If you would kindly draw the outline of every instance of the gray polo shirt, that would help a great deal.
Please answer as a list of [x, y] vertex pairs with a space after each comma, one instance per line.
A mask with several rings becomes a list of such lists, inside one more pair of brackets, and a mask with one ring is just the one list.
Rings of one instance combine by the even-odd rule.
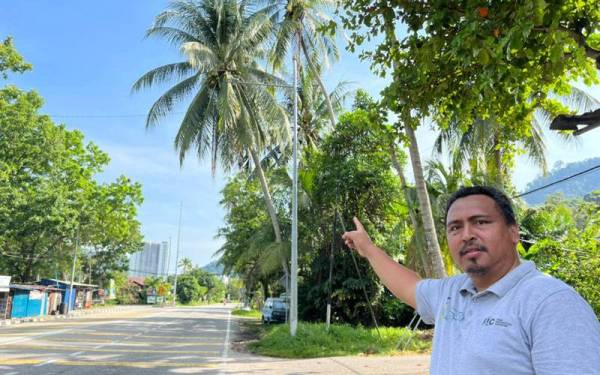
[[464, 274], [439, 280], [426, 279], [419, 282], [416, 291], [417, 311], [426, 323], [435, 325], [430, 373], [435, 375], [446, 374], [492, 374], [496, 375], [545, 374], [600, 374], [600, 323], [588, 303], [568, 285], [561, 281], [543, 274], [537, 270], [533, 262], [523, 261], [520, 265], [483, 292], [477, 292], [468, 276]]

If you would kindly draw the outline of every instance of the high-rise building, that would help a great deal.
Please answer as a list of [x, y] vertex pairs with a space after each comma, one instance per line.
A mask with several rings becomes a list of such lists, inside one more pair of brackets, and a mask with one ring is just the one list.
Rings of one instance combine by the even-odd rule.
[[160, 243], [156, 242], [145, 242], [142, 250], [132, 254], [129, 259], [129, 276], [151, 276], [155, 277], [159, 276], [164, 277], [168, 276], [168, 255], [169, 249], [168, 242], [164, 241]]

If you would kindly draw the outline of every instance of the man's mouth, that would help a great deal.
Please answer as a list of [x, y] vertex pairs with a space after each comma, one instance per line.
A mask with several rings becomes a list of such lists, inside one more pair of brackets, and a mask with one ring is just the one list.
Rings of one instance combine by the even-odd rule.
[[486, 252], [488, 250], [484, 247], [486, 246], [478, 245], [471, 245], [467, 246], [464, 246], [460, 251], [460, 255], [461, 257], [467, 255], [474, 255], [482, 252]]

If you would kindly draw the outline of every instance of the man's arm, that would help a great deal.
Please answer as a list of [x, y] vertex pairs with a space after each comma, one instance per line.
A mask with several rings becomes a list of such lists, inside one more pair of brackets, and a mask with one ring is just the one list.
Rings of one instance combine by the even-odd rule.
[[356, 231], [349, 231], [343, 234], [342, 238], [344, 239], [347, 246], [353, 249], [356, 249], [359, 254], [367, 259], [378, 276], [385, 286], [397, 297], [414, 308], [416, 308], [416, 288], [417, 284], [420, 279], [419, 275], [413, 271], [399, 264], [387, 255], [384, 251], [373, 244], [370, 239], [364, 228], [358, 219], [355, 216], [353, 219], [356, 227]]

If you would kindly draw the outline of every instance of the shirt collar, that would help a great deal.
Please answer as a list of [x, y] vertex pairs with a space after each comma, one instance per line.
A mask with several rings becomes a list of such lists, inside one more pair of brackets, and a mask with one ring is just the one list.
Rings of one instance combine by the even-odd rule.
[[[534, 262], [530, 261], [521, 260], [521, 264], [520, 264], [487, 289], [487, 290], [482, 293], [491, 292], [500, 297], [504, 296], [512, 288], [529, 273], [535, 271], [536, 268]], [[470, 277], [466, 276], [464, 281], [459, 290], [463, 295], [467, 292], [471, 294], [477, 294], [477, 292]]]

